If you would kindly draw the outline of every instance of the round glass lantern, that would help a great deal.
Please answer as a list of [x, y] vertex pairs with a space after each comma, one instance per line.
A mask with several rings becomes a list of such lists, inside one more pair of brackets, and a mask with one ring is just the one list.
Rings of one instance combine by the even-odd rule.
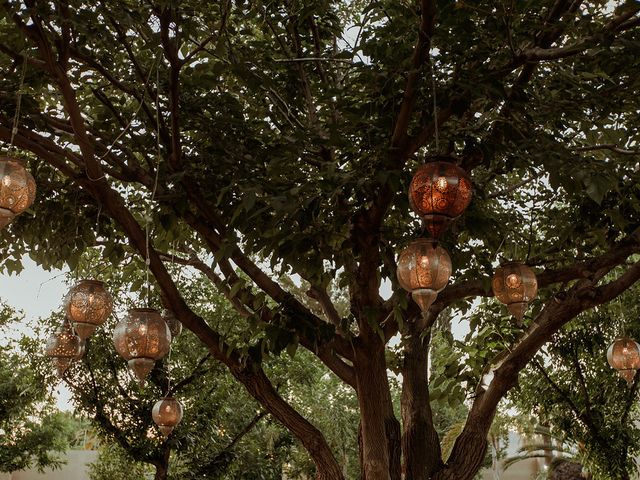
[[619, 375], [627, 381], [628, 385], [632, 385], [637, 370], [640, 369], [640, 345], [632, 339], [628, 337], [622, 337], [613, 342], [608, 349], [607, 354], [607, 360], [611, 367], [618, 371]]
[[88, 338], [95, 330], [100, 325], [104, 323], [112, 312], [113, 305], [113, 301], [111, 296], [101, 281], [85, 279], [78, 282], [68, 293], [64, 301], [64, 306], [67, 317], [72, 323], [77, 334], [83, 339]]
[[492, 289], [495, 296], [500, 302], [506, 305], [508, 310], [515, 318], [520, 326], [529, 303], [536, 297], [538, 288], [536, 276], [532, 269], [524, 264], [514, 262], [510, 262], [501, 265], [495, 272], [492, 281]]
[[422, 219], [427, 229], [434, 238], [439, 238], [447, 228], [451, 221], [461, 215], [471, 202], [473, 192], [471, 180], [463, 169], [448, 161], [443, 161], [449, 157], [436, 157], [436, 161], [425, 164], [416, 171], [409, 187], [409, 200], [412, 208]]
[[158, 426], [164, 437], [167, 438], [176, 426], [181, 422], [183, 415], [183, 408], [181, 403], [173, 397], [165, 397], [165, 398], [156, 402], [152, 410], [152, 416], [153, 420]]
[[165, 309], [162, 314], [163, 318], [167, 324], [171, 333], [172, 341], [176, 338], [181, 334], [183, 328], [182, 324], [171, 310]]
[[84, 342], [75, 334], [66, 320], [55, 332], [51, 334], [47, 341], [45, 352], [48, 357], [50, 357], [59, 377], [62, 377], [73, 361], [81, 357], [84, 352]]
[[21, 213], [31, 206], [35, 200], [36, 186], [35, 181], [32, 176], [26, 169], [23, 161], [14, 157], [4, 156], [0, 156], [0, 229], [4, 228], [13, 220], [15, 216]]
[[397, 277], [401, 286], [412, 294], [413, 299], [423, 312], [427, 311], [436, 299], [438, 292], [445, 288], [451, 275], [452, 269], [451, 259], [445, 249], [440, 246], [433, 240], [421, 238], [413, 241], [400, 253], [397, 268]]
[[127, 316], [116, 325], [113, 334], [113, 339], [116, 350], [127, 362], [141, 384], [152, 369], [156, 361], [164, 357], [169, 351], [171, 339], [171, 334], [165, 321], [157, 310], [146, 308], [130, 309]]

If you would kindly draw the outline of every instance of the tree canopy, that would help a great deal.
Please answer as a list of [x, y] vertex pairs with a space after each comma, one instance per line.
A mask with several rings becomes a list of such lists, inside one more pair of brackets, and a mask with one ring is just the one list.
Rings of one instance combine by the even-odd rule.
[[[181, 2], [4, 0], [0, 28], [0, 138], [27, 158], [39, 189], [35, 205], [4, 230], [0, 254], [5, 271], [17, 271], [25, 254], [45, 267], [76, 266], [85, 250], [97, 248], [105, 261], [122, 268], [151, 270], [154, 306], [167, 306], [237, 381], [302, 443], [315, 464], [317, 479], [345, 478], [334, 451], [321, 431], [277, 391], [262, 360], [300, 345], [318, 358], [358, 396], [361, 475], [368, 480], [429, 479], [471, 480], [485, 460], [488, 432], [500, 400], [516, 385], [519, 374], [553, 335], [583, 312], [611, 301], [640, 279], [639, 181], [639, 3], [632, 1], [541, 0], [524, 2], [404, 1], [259, 1]], [[442, 458], [431, 407], [428, 365], [430, 330], [443, 310], [467, 312], [478, 297], [491, 297], [490, 279], [499, 254], [534, 266], [540, 291], [521, 329], [499, 314], [486, 320], [500, 326], [490, 332], [474, 320], [464, 361], [474, 366], [456, 391], [470, 403], [468, 419], [447, 459]], [[473, 179], [475, 200], [440, 242], [453, 257], [453, 277], [424, 317], [396, 281], [396, 251], [421, 233], [419, 220], [410, 211], [406, 192], [414, 170], [433, 155], [450, 155]], [[200, 271], [244, 319], [232, 329], [221, 328], [191, 302], [171, 266], [176, 264]], [[402, 374], [401, 423], [393, 407], [387, 369], [393, 362]], [[286, 273], [300, 280], [315, 308], [280, 277]], [[393, 360], [386, 343], [399, 334], [402, 346]], [[349, 300], [347, 310], [336, 309], [331, 291]]]

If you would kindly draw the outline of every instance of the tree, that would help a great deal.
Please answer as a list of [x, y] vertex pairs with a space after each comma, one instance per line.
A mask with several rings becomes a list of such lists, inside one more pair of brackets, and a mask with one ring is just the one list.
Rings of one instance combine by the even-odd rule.
[[55, 411], [53, 407], [53, 398], [40, 388], [42, 377], [33, 369], [26, 366], [28, 359], [21, 355], [15, 340], [11, 339], [11, 327], [16, 327], [18, 314], [3, 302], [0, 306], [0, 332], [5, 340], [0, 347], [0, 472], [13, 472], [34, 466], [40, 469], [60, 466], [63, 462], [59, 455], [68, 448], [75, 423], [66, 415]]
[[579, 323], [568, 325], [554, 335], [553, 342], [540, 352], [523, 373], [520, 383], [521, 392], [513, 397], [522, 411], [536, 411], [564, 441], [581, 447], [576, 449], [581, 463], [586, 466], [595, 479], [629, 479], [639, 470], [634, 459], [640, 448], [640, 431], [636, 425], [638, 416], [636, 401], [638, 385], [638, 379], [627, 389], [625, 383], [605, 361], [607, 348], [623, 331], [636, 338], [640, 333], [635, 322], [637, 315], [636, 301], [638, 289], [634, 287], [620, 304], [607, 305], [581, 315]]
[[[1, 252], [5, 269], [18, 269], [20, 257], [27, 253], [44, 266], [74, 265], [84, 249], [98, 244], [115, 266], [132, 253], [146, 260], [163, 301], [261, 406], [281, 422], [304, 446], [315, 464], [318, 479], [343, 479], [343, 472], [324, 435], [277, 391], [262, 365], [262, 359], [299, 343], [322, 361], [358, 395], [362, 476], [368, 480], [419, 478], [468, 480], [474, 476], [485, 458], [487, 435], [500, 400], [516, 385], [518, 375], [560, 328], [582, 312], [612, 300], [640, 278], [640, 266], [631, 256], [639, 251], [637, 146], [639, 5], [635, 2], [534, 1], [530, 2], [422, 2], [223, 1], [213, 5], [190, 1], [160, 3], [4, 0], [0, 34], [2, 102], [0, 137], [9, 142], [23, 65], [27, 66], [20, 121], [13, 144], [29, 155], [40, 193], [36, 206], [9, 226]], [[523, 331], [504, 322], [508, 344], [476, 345], [479, 353], [502, 348], [497, 357], [480, 356], [493, 380], [484, 386], [481, 375], [469, 378], [465, 388], [475, 390], [466, 423], [445, 464], [430, 409], [428, 366], [429, 329], [445, 307], [467, 308], [475, 298], [492, 296], [489, 281], [496, 250], [518, 244], [521, 257], [536, 268], [541, 294]], [[475, 202], [442, 242], [453, 256], [455, 276], [424, 318], [396, 283], [394, 252], [420, 229], [409, 209], [406, 193], [412, 172], [427, 154], [455, 153], [475, 184]], [[264, 328], [249, 344], [238, 344], [192, 309], [167, 267], [178, 262], [203, 271], [250, 325]], [[387, 374], [386, 342], [399, 333], [403, 338], [401, 424], [394, 411]], [[316, 315], [276, 279], [280, 272], [296, 274], [310, 283], [309, 294], [322, 306], [323, 316]], [[339, 315], [326, 292], [331, 283], [349, 293], [348, 315]], [[390, 281], [394, 294], [386, 300], [379, 294], [382, 280]]]
[[[144, 301], [134, 292], [134, 285], [144, 281], [145, 274], [135, 263], [114, 268], [89, 249], [78, 264], [75, 275], [88, 276], [98, 265], [113, 294], [116, 314], [88, 341], [84, 358], [74, 364], [64, 377], [77, 413], [87, 419], [104, 443], [98, 462], [91, 470], [93, 480], [112, 478], [142, 478], [150, 469], [157, 480], [239, 478], [281, 479], [286, 464], [290, 475], [297, 477], [313, 474], [313, 468], [290, 433], [272, 420], [264, 409], [240, 389], [222, 365], [212, 360], [205, 347], [188, 330], [172, 340], [171, 355], [156, 364], [145, 386], [140, 387], [125, 361], [116, 355], [111, 334], [105, 333], [113, 330], [120, 313]], [[340, 456], [344, 472], [354, 477], [357, 467], [357, 421], [355, 396], [337, 380], [329, 377], [327, 369], [307, 352], [291, 352], [291, 356], [276, 357], [264, 364], [279, 393], [288, 397], [298, 409], [313, 414], [318, 424], [324, 426], [328, 442]], [[248, 333], [236, 327], [242, 320], [223, 297], [214, 290], [203, 275], [191, 275], [174, 268], [175, 275], [186, 274], [181, 283], [183, 295], [198, 313], [211, 319], [212, 328], [226, 329], [228, 337], [239, 341]], [[22, 340], [23, 348], [32, 360], [32, 367], [49, 387], [57, 387], [59, 382], [49, 359], [40, 354], [44, 339], [63, 322], [59, 312], [39, 322], [35, 338]], [[164, 441], [153, 422], [150, 414], [154, 403], [166, 395], [176, 396], [186, 407], [184, 418], [168, 439]]]

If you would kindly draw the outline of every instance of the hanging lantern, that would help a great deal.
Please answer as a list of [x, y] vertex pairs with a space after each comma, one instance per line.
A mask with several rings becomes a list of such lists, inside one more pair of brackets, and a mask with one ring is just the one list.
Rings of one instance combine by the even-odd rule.
[[400, 253], [397, 269], [397, 277], [401, 286], [412, 294], [412, 298], [419, 306], [423, 312], [427, 311], [436, 299], [437, 295], [447, 284], [452, 271], [451, 259], [446, 251], [433, 240], [421, 238], [413, 241]]
[[640, 345], [632, 339], [628, 337], [623, 337], [614, 341], [608, 349], [607, 354], [607, 360], [611, 367], [617, 370], [620, 376], [626, 380], [629, 386], [632, 385], [637, 370], [640, 369]]
[[48, 339], [45, 350], [46, 355], [52, 359], [52, 363], [56, 368], [58, 376], [62, 377], [73, 361], [79, 358], [84, 352], [84, 342], [73, 332], [69, 324], [66, 320]]
[[[412, 209], [422, 218], [426, 228], [434, 238], [439, 238], [447, 228], [450, 222], [460, 215], [470, 204], [472, 196], [472, 182], [464, 170], [454, 164], [447, 161], [433, 161], [422, 166], [415, 173], [409, 188], [409, 198]], [[447, 157], [437, 157], [435, 158], [447, 159]]]
[[162, 317], [167, 324], [171, 333], [171, 337], [172, 341], [176, 338], [181, 334], [183, 328], [182, 324], [171, 310], [165, 309], [163, 312]]
[[36, 188], [35, 181], [30, 173], [26, 169], [22, 160], [12, 157], [4, 156], [0, 156], [0, 229], [4, 228], [13, 220], [15, 216], [23, 212], [33, 204], [35, 198]]
[[153, 420], [158, 426], [164, 437], [167, 438], [175, 427], [181, 422], [183, 415], [183, 408], [181, 403], [173, 397], [165, 397], [165, 398], [156, 402], [152, 410], [152, 416]]
[[81, 280], [71, 289], [65, 298], [64, 302], [64, 306], [67, 316], [72, 323], [77, 334], [83, 339], [88, 338], [95, 330], [100, 325], [104, 323], [112, 312], [113, 302], [111, 295], [105, 288], [104, 283], [96, 280]]
[[171, 334], [165, 321], [157, 310], [146, 308], [130, 309], [127, 317], [116, 325], [113, 335], [113, 339], [116, 350], [128, 363], [141, 384], [153, 367], [155, 362], [163, 357], [168, 353], [171, 340]]
[[506, 305], [509, 311], [515, 318], [518, 325], [522, 325], [522, 321], [529, 302], [536, 297], [538, 288], [536, 276], [532, 269], [526, 265], [515, 262], [510, 262], [501, 265], [495, 272], [492, 281], [492, 289], [495, 296], [500, 302]]

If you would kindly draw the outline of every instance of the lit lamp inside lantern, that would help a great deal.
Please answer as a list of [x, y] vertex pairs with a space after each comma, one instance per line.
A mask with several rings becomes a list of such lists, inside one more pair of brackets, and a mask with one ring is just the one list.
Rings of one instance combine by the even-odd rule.
[[65, 298], [64, 302], [64, 306], [67, 316], [72, 323], [77, 334], [83, 339], [88, 338], [95, 330], [100, 325], [104, 323], [112, 312], [113, 304], [112, 297], [106, 289], [103, 282], [85, 279], [78, 282], [69, 292]]
[[[409, 188], [409, 198], [412, 209], [422, 218], [426, 228], [434, 238], [439, 238], [447, 228], [451, 221], [460, 216], [470, 203], [472, 198], [472, 182], [464, 170], [449, 161], [433, 161], [422, 166], [415, 173]], [[448, 157], [438, 157], [436, 158], [448, 159]]]
[[171, 334], [165, 321], [157, 310], [147, 308], [129, 309], [128, 316], [117, 324], [114, 330], [113, 339], [116, 351], [126, 360], [141, 384], [152, 369], [156, 361], [164, 357], [169, 351], [171, 339]]
[[152, 416], [153, 420], [158, 426], [161, 432], [166, 439], [169, 436], [175, 427], [181, 422], [183, 415], [183, 408], [181, 403], [173, 397], [165, 397], [165, 398], [156, 402], [152, 410]]
[[75, 334], [66, 320], [48, 339], [45, 350], [46, 355], [52, 359], [52, 362], [56, 369], [58, 376], [62, 377], [73, 361], [81, 357], [84, 353], [84, 342]]
[[618, 371], [619, 375], [627, 381], [628, 385], [632, 385], [637, 370], [640, 369], [640, 345], [632, 339], [628, 337], [622, 337], [613, 342], [608, 349], [607, 354], [607, 359], [610, 366]]
[[518, 325], [521, 325], [524, 315], [529, 303], [536, 297], [538, 288], [536, 276], [532, 269], [526, 265], [515, 262], [502, 264], [495, 272], [492, 281], [492, 289], [495, 296], [500, 302], [506, 305], [509, 311], [516, 319]]
[[35, 181], [32, 176], [26, 169], [22, 160], [12, 157], [4, 156], [0, 156], [0, 229], [4, 228], [13, 220], [15, 216], [23, 212], [31, 206], [35, 200], [36, 186]]
[[452, 271], [451, 259], [445, 249], [440, 246], [433, 240], [421, 238], [413, 241], [400, 253], [397, 268], [397, 277], [401, 286], [412, 294], [413, 299], [423, 312], [427, 311], [436, 299], [438, 294], [447, 284]]

